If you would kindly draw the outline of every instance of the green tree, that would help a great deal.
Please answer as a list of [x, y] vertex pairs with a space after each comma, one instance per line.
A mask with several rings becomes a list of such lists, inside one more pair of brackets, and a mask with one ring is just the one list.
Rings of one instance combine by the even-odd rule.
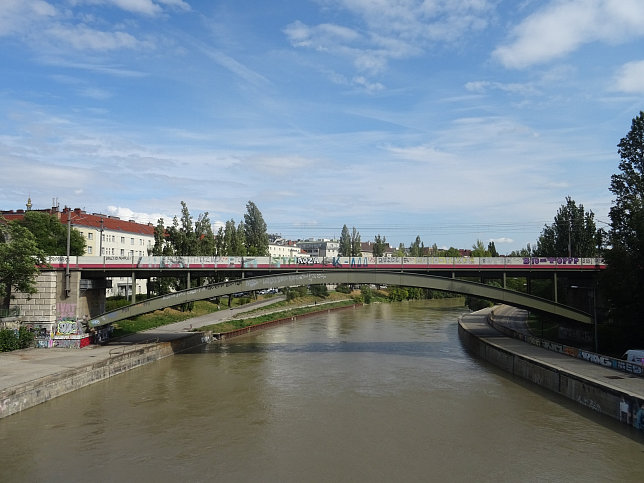
[[361, 256], [361, 247], [360, 234], [354, 226], [352, 229], [350, 240], [351, 240], [351, 249], [350, 256], [355, 257]]
[[383, 235], [383, 238], [379, 233], [375, 238], [373, 246], [373, 256], [376, 257], [383, 257], [386, 249], [387, 247], [386, 239]]
[[[609, 214], [611, 224], [608, 236], [610, 248], [605, 255], [608, 268], [603, 281], [606, 292], [609, 296], [614, 317], [617, 322], [626, 325], [639, 327], [644, 310], [644, 244], [644, 112], [640, 111], [639, 115], [633, 119], [630, 131], [618, 144], [618, 152], [620, 156], [619, 172], [611, 177], [610, 191], [615, 195]], [[638, 335], [639, 340], [634, 342], [643, 343], [644, 336]], [[633, 330], [632, 335], [641, 334], [640, 330]]]
[[461, 255], [460, 251], [457, 249], [453, 247], [451, 247], [445, 251], [444, 256], [449, 257], [460, 257]]
[[39, 266], [46, 266], [45, 253], [37, 245], [34, 235], [26, 228], [15, 221], [7, 223], [0, 218], [0, 294], [2, 298], [1, 308], [9, 309], [12, 290], [34, 295], [37, 291], [36, 284], [36, 278], [39, 273]]
[[578, 205], [570, 197], [566, 197], [566, 204], [560, 207], [552, 225], [546, 225], [537, 241], [536, 255], [543, 256], [559, 257], [563, 256], [584, 257], [595, 257], [598, 253], [598, 239], [599, 235], [594, 220], [594, 215], [592, 211], [586, 212], [582, 204]]
[[[22, 220], [16, 221], [22, 226], [28, 229], [34, 236], [38, 247], [44, 252], [46, 256], [59, 256], [66, 255], [67, 251], [67, 237], [68, 227], [64, 224], [55, 216], [47, 213], [34, 211], [27, 211]], [[80, 256], [84, 255], [86, 246], [84, 238], [78, 230], [72, 227], [69, 232], [70, 236], [70, 255], [75, 256]]]
[[409, 249], [409, 256], [412, 257], [419, 257], [423, 256], [424, 248], [424, 244], [421, 240], [421, 239], [419, 235], [418, 234], [415, 240], [411, 245]]
[[473, 257], [486, 257], [490, 256], [490, 254], [488, 250], [486, 250], [482, 241], [477, 239], [477, 242], [473, 245], [471, 255]]
[[210, 220], [207, 212], [200, 214], [195, 224], [196, 251], [196, 255], [210, 256], [215, 254], [215, 239]]
[[340, 238], [339, 243], [339, 256], [351, 256], [351, 247], [352, 249], [351, 240], [351, 236], [348, 228], [346, 224], [344, 224], [342, 229]]
[[535, 253], [535, 252], [530, 243], [527, 243], [526, 247], [521, 249], [512, 251], [508, 256], [511, 257], [532, 257]]
[[269, 256], [269, 239], [267, 231], [267, 226], [264, 220], [261, 212], [252, 201], [248, 201], [246, 207], [247, 211], [244, 217], [244, 230], [246, 251], [247, 255], [254, 256]]
[[488, 252], [490, 257], [499, 257], [499, 254], [496, 249], [494, 241], [490, 241], [488, 244], [487, 252]]

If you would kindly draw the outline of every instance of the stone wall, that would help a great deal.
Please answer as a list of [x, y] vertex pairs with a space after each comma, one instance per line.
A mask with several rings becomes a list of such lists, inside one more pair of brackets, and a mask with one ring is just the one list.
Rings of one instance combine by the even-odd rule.
[[41, 272], [36, 279], [38, 292], [31, 295], [19, 292], [12, 292], [13, 297], [10, 302], [10, 307], [19, 307], [20, 311], [20, 318], [22, 322], [33, 324], [54, 324], [56, 320], [57, 279], [57, 272]]

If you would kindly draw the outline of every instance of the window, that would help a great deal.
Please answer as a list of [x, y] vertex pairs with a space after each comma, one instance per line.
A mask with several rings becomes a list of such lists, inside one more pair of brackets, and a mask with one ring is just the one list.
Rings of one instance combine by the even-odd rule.
[[125, 250], [123, 249], [120, 250], [120, 255], [123, 256], [125, 255]]
[[130, 244], [133, 245], [134, 245], [134, 240], [136, 239], [132, 238], [130, 240]]
[[125, 244], [125, 237], [121, 237], [121, 244]]
[[93, 240], [93, 233], [89, 232], [87, 235], [88, 240]]
[[88, 254], [92, 254], [92, 246], [87, 246], [86, 249], [87, 247], [87, 252]]

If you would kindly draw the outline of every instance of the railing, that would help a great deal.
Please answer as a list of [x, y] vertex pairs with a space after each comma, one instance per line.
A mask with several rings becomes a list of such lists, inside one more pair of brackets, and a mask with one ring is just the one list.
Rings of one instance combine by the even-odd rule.
[[515, 270], [519, 269], [540, 270], [568, 270], [572, 269], [595, 270], [606, 268], [603, 258], [581, 257], [229, 257], [207, 256], [136, 256], [130, 257], [108, 256], [92, 256], [70, 257], [58, 256], [48, 258], [48, 262], [53, 268], [58, 269], [70, 267], [74, 269], [127, 270], [267, 270], [275, 269], [284, 270], [296, 270], [313, 269], [317, 270], [340, 269], [371, 269], [394, 270], [402, 269], [419, 270], [463, 270], [482, 269]]

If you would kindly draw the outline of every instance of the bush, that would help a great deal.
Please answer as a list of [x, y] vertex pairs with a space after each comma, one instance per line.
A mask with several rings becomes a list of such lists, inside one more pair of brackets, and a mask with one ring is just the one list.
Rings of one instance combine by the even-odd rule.
[[327, 287], [325, 284], [316, 284], [310, 286], [310, 290], [311, 294], [318, 297], [325, 298], [329, 295]]
[[19, 330], [11, 329], [4, 329], [0, 330], [0, 352], [3, 352], [27, 348], [33, 343], [34, 338], [34, 334], [23, 326]]
[[335, 291], [341, 293], [350, 294], [351, 292], [352, 291], [350, 286], [346, 284], [339, 284], [340, 285], [337, 285]]
[[371, 302], [373, 298], [373, 293], [371, 288], [367, 285], [363, 285], [362, 287], [361, 285], [361, 291], [362, 301], [366, 304], [372, 303]]

